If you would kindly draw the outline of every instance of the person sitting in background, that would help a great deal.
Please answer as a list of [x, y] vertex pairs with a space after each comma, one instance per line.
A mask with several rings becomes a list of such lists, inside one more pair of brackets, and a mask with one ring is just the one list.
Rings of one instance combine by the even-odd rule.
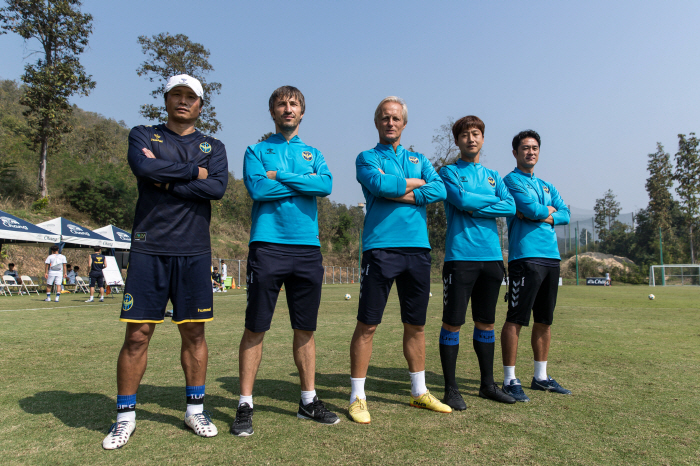
[[221, 275], [218, 271], [218, 267], [214, 267], [213, 269], [212, 276], [212, 281], [213, 291], [216, 292], [220, 292], [224, 289], [223, 282]]
[[65, 289], [66, 285], [70, 285], [70, 277], [73, 272], [72, 269], [72, 265], [70, 264], [66, 264], [67, 276], [61, 286], [61, 293], [70, 293], [69, 291]]
[[17, 284], [21, 284], [22, 282], [20, 277], [18, 273], [15, 269], [15, 264], [13, 263], [9, 263], [8, 266], [8, 270], [5, 271], [3, 275], [13, 277], [17, 283]]
[[67, 285], [75, 285], [76, 283], [76, 278], [79, 267], [77, 265], [73, 270], [71, 264], [67, 264]]

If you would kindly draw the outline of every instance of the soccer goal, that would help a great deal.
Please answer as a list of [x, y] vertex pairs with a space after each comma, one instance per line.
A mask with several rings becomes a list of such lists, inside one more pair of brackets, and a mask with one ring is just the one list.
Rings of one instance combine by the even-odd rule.
[[670, 265], [654, 265], [650, 267], [649, 282], [649, 286], [681, 286], [685, 285], [700, 286], [700, 265], [696, 264], [674, 264]]

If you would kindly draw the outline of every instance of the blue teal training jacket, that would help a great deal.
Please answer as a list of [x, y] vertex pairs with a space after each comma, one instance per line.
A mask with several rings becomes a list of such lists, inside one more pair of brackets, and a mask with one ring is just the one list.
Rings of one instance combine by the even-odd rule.
[[[377, 248], [416, 247], [430, 248], [427, 231], [426, 204], [443, 201], [446, 195], [443, 183], [430, 162], [423, 154], [408, 151], [399, 144], [395, 154], [392, 145], [377, 144], [376, 148], [360, 153], [356, 160], [356, 178], [361, 185], [366, 202], [366, 213], [362, 238], [364, 251]], [[426, 184], [412, 191], [415, 196], [415, 205], [397, 202], [389, 199], [400, 197], [405, 194], [407, 178], [417, 178], [425, 180]]]
[[[243, 173], [244, 183], [253, 201], [250, 242], [261, 241], [282, 244], [319, 246], [317, 208], [316, 197], [324, 197], [330, 194], [332, 189], [332, 176], [320, 151], [303, 143], [297, 135], [288, 142], [281, 134], [275, 134], [264, 141], [248, 147], [244, 156]], [[276, 171], [276, 180], [267, 177], [267, 171]]]
[[516, 168], [504, 178], [504, 182], [514, 199], [517, 210], [523, 214], [525, 218], [521, 220], [516, 216], [508, 218], [509, 242], [509, 262], [514, 260], [528, 258], [547, 258], [561, 260], [554, 226], [538, 221], [549, 217], [548, 205], [558, 209], [552, 216], [555, 225], [564, 225], [569, 223], [570, 217], [570, 211], [553, 185]]
[[479, 163], [469, 163], [459, 158], [456, 163], [441, 168], [440, 174], [445, 186], [447, 197], [444, 203], [447, 218], [446, 251], [445, 261], [503, 261], [498, 232], [496, 218], [513, 216], [516, 210], [514, 201], [498, 172], [484, 167]]

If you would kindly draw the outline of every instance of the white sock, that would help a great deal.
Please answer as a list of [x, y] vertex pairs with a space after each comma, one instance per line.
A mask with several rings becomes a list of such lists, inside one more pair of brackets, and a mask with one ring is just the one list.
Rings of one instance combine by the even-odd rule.
[[186, 407], [186, 411], [185, 416], [186, 418], [194, 414], [199, 414], [203, 412], [203, 404], [187, 404]]
[[366, 399], [366, 395], [364, 389], [364, 385], [367, 378], [352, 378], [352, 376], [350, 380], [351, 382], [351, 389], [350, 402], [351, 404], [357, 400], [355, 398]]
[[547, 380], [547, 372], [546, 368], [547, 364], [547, 361], [534, 361], [534, 378], [539, 381]]
[[316, 392], [315, 390], [307, 391], [303, 391], [302, 389], [301, 394], [301, 400], [303, 405], [308, 405], [308, 404], [313, 402], [314, 398], [315, 396], [316, 398]]
[[515, 374], [515, 366], [503, 366], [504, 374], [504, 386], [509, 386], [511, 380], [516, 379]]
[[253, 407], [253, 399], [252, 395], [248, 396], [246, 396], [240, 395], [239, 402], [239, 406], [244, 403], [248, 403], [248, 404], [252, 409]]
[[427, 392], [427, 388], [425, 382], [425, 371], [421, 371], [419, 372], [409, 372], [411, 383], [411, 393], [413, 397], [418, 397], [422, 395]]
[[116, 422], [128, 421], [135, 422], [135, 411], [129, 411], [127, 412], [117, 413], [117, 417]]

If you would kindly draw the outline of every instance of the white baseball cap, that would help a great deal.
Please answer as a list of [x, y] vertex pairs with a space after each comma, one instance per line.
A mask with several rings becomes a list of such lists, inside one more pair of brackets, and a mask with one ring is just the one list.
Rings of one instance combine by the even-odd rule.
[[170, 77], [165, 87], [165, 94], [171, 90], [176, 87], [183, 86], [188, 87], [193, 90], [198, 97], [203, 97], [203, 89], [201, 84], [199, 80], [190, 76], [185, 74]]

